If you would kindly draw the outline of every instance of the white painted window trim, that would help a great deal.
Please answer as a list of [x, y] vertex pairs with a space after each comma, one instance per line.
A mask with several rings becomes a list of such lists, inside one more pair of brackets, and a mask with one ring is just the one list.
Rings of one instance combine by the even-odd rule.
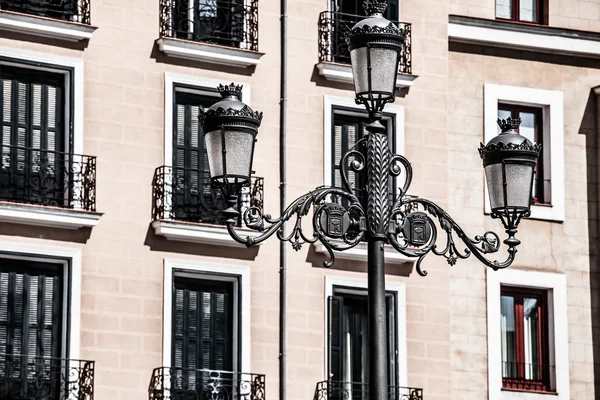
[[[54, 263], [63, 264], [65, 269], [63, 277], [64, 282], [63, 293], [69, 296], [64, 296], [63, 313], [63, 345], [68, 338], [68, 353], [65, 345], [62, 346], [62, 357], [75, 360], [80, 358], [81, 306], [81, 290], [82, 252], [80, 248], [73, 248], [2, 241], [0, 244], [0, 257], [40, 261], [48, 263]], [[70, 309], [67, 308], [70, 301]], [[69, 290], [69, 280], [70, 282], [70, 293]], [[69, 314], [69, 318], [65, 317]]]
[[448, 36], [450, 41], [463, 43], [476, 44], [480, 44], [511, 49], [534, 51], [555, 54], [562, 54], [572, 56], [589, 57], [600, 58], [600, 41], [578, 37], [566, 37], [544, 31], [543, 33], [527, 32], [522, 32], [504, 29], [492, 25], [486, 26], [475, 26], [459, 22], [450, 21], [448, 28]]
[[567, 292], [566, 275], [560, 274], [519, 270], [511, 266], [511, 268], [497, 271], [487, 269], [487, 311], [488, 345], [488, 380], [489, 400], [540, 400], [549, 398], [547, 394], [539, 393], [531, 393], [502, 390], [502, 375], [501, 324], [501, 286], [504, 285], [548, 290], [550, 351], [550, 356], [554, 356], [556, 389], [557, 395], [553, 398], [557, 400], [570, 400], [570, 394], [568, 344]]
[[[406, 290], [404, 282], [394, 282], [386, 281], [386, 291], [395, 293], [397, 304], [397, 314], [396, 321], [398, 361], [397, 366], [398, 386], [403, 387], [408, 387], [407, 354], [406, 312]], [[325, 275], [324, 302], [325, 306], [324, 319], [324, 363], [323, 376], [326, 378], [328, 367], [328, 309], [327, 311], [328, 298], [333, 295], [333, 286], [341, 286], [366, 290], [368, 287], [368, 282], [366, 278], [354, 278], [345, 276], [333, 275]]]
[[[162, 362], [164, 367], [171, 367], [172, 322], [173, 274], [175, 270], [182, 271], [196, 276], [200, 279], [217, 280], [229, 279], [241, 282], [241, 290], [237, 290], [241, 298], [241, 309], [239, 314], [241, 319], [241, 330], [238, 331], [241, 336], [241, 368], [238, 368], [239, 372], [250, 372], [251, 362], [250, 354], [251, 348], [251, 331], [250, 327], [251, 319], [251, 309], [250, 270], [249, 266], [210, 263], [199, 261], [172, 259], [166, 258], [164, 262], [163, 297], [163, 353]], [[234, 351], [238, 342], [234, 340]], [[234, 371], [236, 366], [234, 357]], [[233, 307], [237, 307], [236, 301]], [[234, 325], [234, 330], [238, 329]]]
[[[1, 61], [4, 65], [12, 65], [29, 69], [36, 69], [58, 73], [65, 75], [65, 92], [70, 95], [71, 91], [71, 71], [66, 71], [60, 68], [68, 68], [72, 69], [74, 88], [74, 99], [68, 98], [69, 106], [72, 101], [74, 111], [72, 132], [73, 134], [73, 153], [78, 154], [83, 154], [84, 98], [84, 64], [83, 59], [59, 56], [49, 53], [41, 53], [25, 50], [13, 48], [0, 47], [0, 56], [14, 59], [14, 62]], [[48, 65], [55, 65], [56, 69], [23, 64], [19, 64], [19, 60], [26, 61], [36, 62]], [[70, 120], [69, 107], [65, 107], [65, 122]], [[68, 123], [64, 128], [68, 130]]]
[[[167, 72], [165, 72], [164, 79], [165, 79], [164, 102], [165, 108], [164, 143], [164, 166], [172, 166], [173, 151], [172, 147], [173, 137], [173, 99], [174, 89], [177, 84], [192, 86], [196, 87], [200, 90], [204, 88], [214, 89], [220, 84], [227, 84], [228, 82], [222, 79], [212, 79], [194, 75], [189, 75]], [[235, 84], [243, 84], [242, 101], [249, 106], [251, 102], [251, 84], [247, 82], [239, 83]], [[215, 102], [217, 102], [220, 98], [217, 92], [215, 95]]]
[[[565, 217], [564, 161], [564, 119], [563, 92], [530, 88], [490, 84], [484, 84], [484, 144], [497, 135], [498, 102], [530, 106], [541, 106], [543, 110], [543, 119], [544, 139], [549, 138], [549, 147], [546, 140], [542, 150], [546, 156], [549, 151], [551, 184], [551, 197], [552, 207], [531, 205], [531, 218], [554, 221], [564, 221]], [[485, 213], [491, 213], [491, 209], [487, 185], [485, 185]]]

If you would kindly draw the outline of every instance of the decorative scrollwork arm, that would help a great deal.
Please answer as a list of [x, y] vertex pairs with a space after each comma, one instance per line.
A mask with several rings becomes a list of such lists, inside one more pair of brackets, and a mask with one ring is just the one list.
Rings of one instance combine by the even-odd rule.
[[[418, 257], [416, 269], [421, 276], [427, 276], [427, 271], [422, 269], [421, 264], [424, 258], [431, 252], [436, 255], [443, 256], [451, 266], [455, 265], [458, 259], [466, 259], [472, 254], [485, 265], [495, 270], [506, 268], [512, 264], [520, 241], [515, 238], [516, 228], [521, 218], [528, 215], [516, 212], [508, 217], [500, 216], [492, 216], [496, 218], [500, 218], [509, 237], [502, 242], [507, 245], [508, 256], [504, 261], [490, 260], [484, 255], [497, 252], [500, 247], [500, 238], [496, 233], [488, 231], [471, 239], [446, 211], [436, 204], [429, 200], [411, 196], [403, 196], [394, 204], [388, 238], [391, 245], [399, 252], [407, 256]], [[437, 225], [444, 231], [446, 238], [445, 246], [439, 248], [437, 241]], [[454, 238], [454, 232], [466, 246], [465, 250], [460, 251]], [[419, 211], [420, 205], [424, 211]], [[437, 218], [437, 224], [433, 222]]]
[[[337, 188], [321, 187], [299, 197], [290, 204], [278, 219], [263, 213], [259, 207], [250, 207], [243, 212], [243, 219], [245, 227], [262, 233], [255, 237], [240, 235], [234, 228], [238, 213], [231, 207], [225, 211], [230, 218], [227, 222], [227, 229], [231, 237], [238, 242], [249, 247], [262, 242], [275, 234], [282, 241], [290, 242], [295, 251], [299, 251], [306, 242], [310, 244], [320, 241], [327, 250], [330, 258], [322, 264], [326, 267], [331, 267], [335, 261], [334, 250], [341, 251], [349, 249], [357, 245], [364, 236], [364, 211], [358, 199], [353, 194]], [[312, 235], [305, 234], [302, 225], [302, 218], [308, 215], [314, 208], [312, 223], [313, 230]], [[295, 218], [295, 222], [291, 232], [285, 236], [283, 229], [283, 224]], [[236, 201], [236, 196], [231, 196], [229, 201], [234, 205]], [[342, 198], [347, 205], [342, 205]]]

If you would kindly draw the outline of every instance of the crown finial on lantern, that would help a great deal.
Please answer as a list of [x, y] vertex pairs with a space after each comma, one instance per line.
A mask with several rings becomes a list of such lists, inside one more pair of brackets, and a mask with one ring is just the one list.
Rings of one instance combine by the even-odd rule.
[[243, 85], [237, 85], [232, 82], [231, 84], [227, 85], [225, 85], [219, 84], [217, 88], [222, 97], [222, 98], [233, 97], [238, 98], [236, 99], [241, 100], [241, 96], [243, 87]]
[[364, 8], [367, 15], [370, 16], [376, 14], [383, 14], [387, 7], [387, 3], [386, 0], [365, 0], [363, 3], [363, 8]]
[[497, 119], [497, 122], [500, 128], [502, 133], [504, 133], [510, 131], [514, 131], [518, 130], [522, 120], [519, 118], [513, 118], [509, 117], [505, 119]]

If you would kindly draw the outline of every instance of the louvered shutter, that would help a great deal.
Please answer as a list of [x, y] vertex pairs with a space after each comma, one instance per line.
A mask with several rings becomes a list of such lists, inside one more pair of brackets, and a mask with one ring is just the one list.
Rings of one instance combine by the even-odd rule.
[[62, 324], [61, 312], [62, 304], [62, 278], [60, 268], [55, 264], [47, 264], [8, 259], [0, 259], [0, 354], [23, 356], [24, 361], [33, 357], [60, 357], [61, 343], [60, 331]]
[[[362, 118], [334, 113], [333, 124], [332, 150], [333, 154], [332, 179], [333, 186], [338, 187], [343, 187], [340, 165], [341, 158], [345, 154], [363, 137], [366, 118]], [[360, 196], [363, 191], [361, 186], [365, 180], [364, 177], [366, 170], [358, 173], [348, 170], [348, 179], [356, 195]], [[354, 160], [354, 157], [349, 157], [348, 164]], [[342, 200], [342, 204], [346, 204], [346, 200]]]
[[200, 110], [211, 105], [218, 100], [214, 97], [199, 95], [191, 93], [175, 91], [173, 138], [173, 160], [174, 212], [177, 219], [184, 220], [199, 221], [204, 220], [206, 206], [203, 207], [205, 195], [211, 197], [208, 160], [205, 148], [202, 127], [199, 121]]
[[172, 366], [177, 377], [187, 383], [188, 387], [195, 385], [199, 375], [192, 370], [203, 369], [230, 371], [233, 366], [233, 283], [229, 282], [196, 280], [186, 278], [176, 277], [173, 296], [173, 326], [172, 349]]
[[328, 301], [328, 368], [329, 370], [327, 379], [333, 381], [343, 381], [343, 376], [344, 349], [343, 347], [343, 297], [337, 296], [329, 296]]
[[12, 200], [6, 189], [10, 187], [13, 196], [29, 202], [63, 206], [65, 202], [64, 165], [68, 158], [63, 157], [65, 139], [63, 127], [64, 97], [63, 91], [64, 79], [62, 75], [4, 66], [0, 66], [0, 101], [2, 105], [0, 112], [2, 157], [0, 167], [0, 181], [5, 190], [0, 189], [0, 195], [3, 199]]

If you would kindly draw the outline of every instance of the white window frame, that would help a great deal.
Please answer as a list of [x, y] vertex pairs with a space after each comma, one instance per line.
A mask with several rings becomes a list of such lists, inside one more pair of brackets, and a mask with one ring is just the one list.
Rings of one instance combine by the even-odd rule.
[[[236, 357], [234, 357], [233, 370], [241, 372], [250, 372], [251, 331], [250, 326], [251, 321], [250, 286], [250, 268], [247, 266], [209, 263], [201, 261], [170, 259], [164, 259], [163, 298], [163, 349], [162, 366], [171, 367], [172, 325], [173, 274], [176, 270], [184, 276], [204, 280], [222, 280], [234, 282], [234, 319], [233, 330], [235, 334], [241, 336], [241, 349], [237, 349], [238, 345], [237, 336], [233, 341], [233, 354], [241, 353], [241, 366], [239, 366]], [[241, 296], [241, 310], [238, 309], [240, 303], [237, 296]], [[238, 327], [241, 322], [241, 331]], [[239, 291], [238, 281], [241, 287]]]
[[[164, 166], [172, 166], [173, 150], [172, 144], [173, 142], [173, 121], [174, 117], [173, 102], [174, 91], [177, 85], [183, 85], [197, 88], [199, 93], [207, 89], [216, 89], [219, 84], [227, 84], [227, 80], [221, 79], [219, 80], [196, 76], [167, 72], [166, 71], [164, 76], [165, 82], [164, 100], [165, 108], [164, 143]], [[241, 101], [248, 105], [251, 103], [251, 85], [244, 81], [243, 86], [242, 97]], [[219, 94], [215, 92], [215, 103], [221, 98]]]
[[[406, 288], [404, 282], [385, 281], [386, 292], [391, 292], [395, 294], [397, 305], [396, 327], [397, 337], [397, 349], [398, 353], [397, 362], [398, 387], [408, 387], [407, 354], [406, 312]], [[333, 290], [334, 286], [343, 286], [349, 288], [354, 288], [364, 290], [368, 290], [368, 282], [366, 278], [355, 278], [337, 275], [325, 275], [324, 302], [325, 306], [324, 315], [324, 364], [323, 375], [325, 378], [328, 370], [328, 311], [327, 307], [328, 303], [328, 298], [333, 295]]]
[[511, 268], [497, 271], [487, 269], [487, 318], [488, 340], [488, 382], [489, 400], [538, 400], [547, 399], [548, 394], [531, 392], [516, 392], [502, 389], [501, 310], [501, 286], [508, 286], [548, 290], [548, 327], [550, 360], [554, 359], [555, 373], [553, 381], [557, 394], [553, 399], [560, 400], [570, 400], [569, 364], [568, 347], [567, 291], [566, 276], [562, 274], [520, 270], [512, 267]]
[[[551, 206], [537, 205], [531, 205], [531, 218], [536, 219], [554, 221], [564, 221], [565, 217], [564, 161], [564, 120], [563, 91], [557, 91], [491, 84], [484, 84], [484, 143], [486, 143], [498, 134], [497, 120], [498, 116], [498, 103], [502, 103], [542, 108], [544, 141], [540, 157], [544, 157], [550, 161], [550, 168], [544, 168], [544, 176], [548, 173], [551, 180]], [[485, 185], [485, 203], [484, 207], [486, 215], [491, 213], [491, 209], [487, 185]]]
[[81, 249], [75, 248], [41, 245], [2, 241], [0, 245], [0, 257], [48, 263], [60, 264], [64, 265], [63, 278], [63, 316], [61, 358], [76, 360], [80, 358], [81, 312], [81, 287], [82, 253]]

